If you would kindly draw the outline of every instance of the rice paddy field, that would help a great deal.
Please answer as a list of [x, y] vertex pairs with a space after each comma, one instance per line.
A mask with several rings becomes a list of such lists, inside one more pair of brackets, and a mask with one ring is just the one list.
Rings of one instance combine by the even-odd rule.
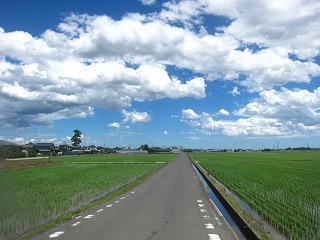
[[162, 154], [134, 155], [123, 155], [119, 154], [101, 155], [96, 155], [64, 156], [60, 157], [58, 161], [66, 163], [69, 162], [109, 162], [120, 163], [124, 162], [139, 163], [152, 163], [163, 162], [167, 162], [173, 159], [175, 155], [167, 153], [169, 154]]
[[320, 151], [300, 151], [284, 152], [278, 151], [276, 152], [251, 152], [229, 153], [193, 153], [188, 155], [194, 160], [198, 161], [203, 168], [211, 175], [246, 202], [276, 228], [284, 234], [289, 239], [320, 239]]
[[[170, 154], [162, 155], [145, 155], [141, 156], [127, 155], [113, 155], [97, 156], [93, 155], [77, 156], [70, 156], [55, 158], [51, 158], [51, 161], [60, 161], [53, 164], [43, 164], [38, 165], [32, 160], [19, 161], [13, 164], [19, 168], [12, 167], [0, 169], [0, 239], [5, 239], [12, 238], [22, 233], [54, 219], [54, 218], [85, 205], [113, 191], [127, 182], [140, 176], [157, 168], [160, 164], [155, 162], [167, 162], [172, 160], [174, 156]], [[102, 164], [105, 162], [132, 162], [129, 164]], [[48, 162], [48, 159], [37, 159], [37, 162]], [[138, 164], [134, 162], [143, 162]]]

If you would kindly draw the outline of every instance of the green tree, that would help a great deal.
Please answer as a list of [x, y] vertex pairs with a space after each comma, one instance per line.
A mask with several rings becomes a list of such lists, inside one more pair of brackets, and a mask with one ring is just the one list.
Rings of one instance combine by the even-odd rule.
[[59, 147], [59, 151], [63, 152], [67, 152], [68, 150], [68, 146], [66, 145], [60, 145]]
[[37, 155], [37, 150], [33, 148], [28, 151], [29, 153], [29, 157], [36, 157]]
[[149, 151], [150, 148], [149, 148], [148, 144], [143, 144], [145, 145], [141, 145], [139, 149], [147, 151]]
[[72, 139], [70, 139], [72, 143], [73, 146], [80, 146], [78, 145], [82, 142], [81, 137], [81, 131], [79, 130], [75, 130], [73, 131], [74, 133], [73, 137], [70, 138]]

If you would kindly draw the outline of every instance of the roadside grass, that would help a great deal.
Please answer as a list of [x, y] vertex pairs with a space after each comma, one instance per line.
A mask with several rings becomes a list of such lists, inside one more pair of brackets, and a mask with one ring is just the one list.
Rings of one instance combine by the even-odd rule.
[[[0, 170], [0, 182], [1, 186], [0, 191], [0, 239], [14, 238], [22, 233], [46, 223], [54, 220], [59, 222], [73, 214], [78, 209], [86, 208], [86, 205], [113, 192], [129, 182], [157, 169], [161, 165], [156, 163], [140, 164], [76, 164], [65, 162], [56, 165], [36, 166], [28, 168]], [[166, 154], [166, 158], [160, 158], [166, 162], [171, 161], [174, 157]], [[110, 157], [108, 160], [112, 160], [116, 162], [122, 160]], [[90, 159], [98, 160], [91, 157], [86, 159], [87, 162]], [[107, 158], [98, 158], [103, 162]], [[74, 159], [81, 159], [80, 155]]]
[[208, 153], [190, 154], [191, 158], [199, 162], [202, 167], [208, 171], [208, 173], [224, 184], [227, 188], [236, 194], [246, 202], [276, 228], [290, 239], [320, 239], [320, 152], [314, 151], [306, 152], [291, 151], [293, 152], [249, 153]]

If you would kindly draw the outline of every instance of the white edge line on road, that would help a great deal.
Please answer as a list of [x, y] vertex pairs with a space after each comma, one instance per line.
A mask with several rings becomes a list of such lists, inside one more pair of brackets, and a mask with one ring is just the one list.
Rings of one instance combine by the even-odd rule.
[[105, 209], [100, 209], [95, 212], [100, 212], [104, 210]]
[[221, 240], [218, 234], [208, 234], [209, 240]]
[[209, 199], [212, 204], [220, 216], [223, 216], [219, 209], [218, 208], [211, 199]]
[[[216, 216], [214, 217], [218, 224], [218, 225], [222, 225], [222, 223], [218, 217]], [[213, 212], [213, 214], [214, 214], [214, 213]]]
[[207, 229], [214, 229], [214, 228], [213, 224], [209, 223], [205, 224], [204, 224]]
[[65, 233], [62, 231], [59, 232], [56, 232], [50, 235], [49, 234], [49, 238], [54, 238], [59, 236]]

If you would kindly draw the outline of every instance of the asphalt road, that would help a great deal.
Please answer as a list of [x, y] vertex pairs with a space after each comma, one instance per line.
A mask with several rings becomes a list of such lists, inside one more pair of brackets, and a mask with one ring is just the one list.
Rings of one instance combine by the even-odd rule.
[[228, 240], [237, 239], [233, 232], [220, 213], [214, 206], [193, 169], [191, 163], [186, 154], [180, 154], [176, 159], [156, 173], [147, 180], [130, 191], [121, 196], [116, 199], [82, 213], [69, 221], [37, 236], [35, 239], [66, 239], [70, 240], [89, 239], [138, 240], [179, 240], [224, 239]]

